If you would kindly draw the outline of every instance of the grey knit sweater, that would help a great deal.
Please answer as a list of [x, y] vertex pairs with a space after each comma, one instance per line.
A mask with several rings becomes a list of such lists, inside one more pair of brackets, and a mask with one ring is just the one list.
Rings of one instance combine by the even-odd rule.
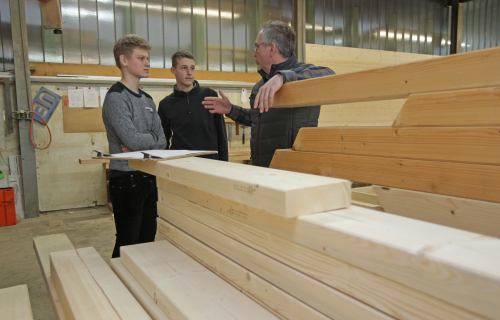
[[[133, 92], [120, 82], [116, 82], [109, 90], [105, 98], [102, 111], [103, 121], [106, 128], [109, 147], [109, 153], [114, 154], [122, 152], [121, 145], [124, 145], [131, 150], [135, 151], [157, 149], [166, 149], [166, 139], [161, 125], [161, 121], [156, 111], [156, 107], [151, 96], [140, 89], [138, 94]], [[128, 166], [128, 161], [118, 160], [111, 160], [110, 165], [110, 170], [127, 171], [136, 171]]]

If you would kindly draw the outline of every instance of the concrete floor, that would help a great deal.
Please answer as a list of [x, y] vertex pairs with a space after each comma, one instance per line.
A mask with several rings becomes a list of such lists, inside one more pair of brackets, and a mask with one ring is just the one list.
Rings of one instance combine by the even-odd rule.
[[[34, 320], [49, 320], [56, 319], [33, 246], [32, 237], [60, 233], [65, 233], [76, 248], [93, 246], [101, 255], [105, 261], [109, 263], [114, 245], [115, 237], [115, 227], [111, 212], [105, 207], [96, 207], [92, 208], [65, 210], [43, 214], [37, 218], [25, 219], [14, 226], [0, 227], [0, 288], [10, 287], [27, 283]], [[53, 220], [62, 220], [64, 225], [48, 227], [48, 223]]]

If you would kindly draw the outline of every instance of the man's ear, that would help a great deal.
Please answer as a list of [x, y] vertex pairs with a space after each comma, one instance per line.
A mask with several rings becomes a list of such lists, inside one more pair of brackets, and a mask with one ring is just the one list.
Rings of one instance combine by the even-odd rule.
[[176, 72], [176, 68], [175, 67], [171, 67], [170, 69], [171, 73], [175, 76]]
[[123, 66], [127, 66], [128, 61], [127, 57], [123, 54], [121, 56], [120, 54], [119, 60], [122, 66], [123, 68]]
[[277, 47], [276, 46], [274, 42], [273, 42], [268, 46], [270, 47], [270, 51], [269, 52], [271, 56], [272, 56], [278, 53]]

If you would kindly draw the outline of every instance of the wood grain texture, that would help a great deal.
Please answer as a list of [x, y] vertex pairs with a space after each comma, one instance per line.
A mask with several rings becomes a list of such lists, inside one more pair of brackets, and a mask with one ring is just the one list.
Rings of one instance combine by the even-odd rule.
[[121, 260], [124, 265], [154, 300], [167, 316], [174, 319], [278, 319], [251, 299], [247, 297], [232, 286], [187, 255], [173, 245], [166, 241], [160, 241], [142, 244], [121, 247]]
[[120, 258], [114, 258], [110, 260], [110, 266], [111, 268], [137, 300], [151, 317], [152, 319], [157, 320], [170, 320], [154, 301], [125, 267], [121, 262]]
[[284, 319], [296, 320], [307, 319], [325, 320], [329, 318], [303, 303], [287, 293], [261, 278], [261, 277], [239, 265], [213, 249], [177, 228], [163, 219], [158, 218], [158, 229], [161, 234], [167, 237], [167, 239], [215, 273], [260, 303], [265, 305]]
[[341, 75], [335, 75], [289, 83], [285, 84], [280, 91], [276, 94], [273, 107], [294, 107], [342, 103], [406, 98], [411, 94], [500, 86], [500, 75], [497, 71], [500, 67], [500, 48], [492, 48], [434, 59]]
[[417, 127], [436, 126], [451, 127], [464, 126], [468, 127], [489, 126], [500, 126], [500, 87], [492, 88], [464, 90], [424, 94], [411, 94], [406, 101], [392, 125], [394, 127]]
[[59, 0], [53, 0], [46, 2], [40, 2], [40, 7], [42, 15], [43, 21], [43, 26], [52, 26], [47, 29], [59, 29], [63, 28], [63, 25], [61, 13]]
[[0, 289], [0, 320], [33, 320], [32, 312], [27, 285], [24, 284], [12, 287]]
[[500, 166], [420, 160], [336, 154], [291, 151], [287, 150], [277, 150], [270, 165], [272, 168], [334, 177], [348, 180], [439, 194], [493, 202], [500, 202]]
[[[30, 67], [35, 67], [35, 71], [30, 74], [33, 76], [57, 76], [58, 74], [73, 75], [104, 76], [117, 77], [121, 77], [121, 73], [118, 67], [114, 66], [96, 65], [88, 65], [64, 63], [40, 62], [34, 62], [30, 61]], [[237, 81], [255, 83], [259, 81], [262, 77], [257, 73], [228, 72], [210, 71], [196, 70], [196, 80]], [[149, 77], [150, 78], [174, 79], [174, 77], [168, 68], [150, 68]]]
[[390, 319], [390, 317], [332, 288], [297, 271], [270, 257], [207, 226], [190, 218], [185, 215], [162, 204], [158, 204], [158, 212], [160, 216], [175, 226], [206, 244], [215, 250], [278, 287], [322, 313], [334, 319]]
[[61, 305], [65, 315], [69, 319], [96, 320], [100, 319], [105, 320], [120, 320], [120, 318], [101, 289], [95, 281], [84, 263], [80, 258], [75, 250], [54, 252], [50, 254], [51, 275], [57, 292], [61, 301]]
[[151, 318], [116, 275], [106, 263], [95, 249], [94, 247], [76, 249], [78, 255], [85, 265], [95, 281], [102, 291], [113, 308], [119, 316], [121, 320], [130, 320], [151, 319]]
[[350, 181], [306, 175], [241, 164], [231, 163], [200, 158], [187, 158], [183, 159], [153, 162], [148, 161], [138, 162], [129, 162], [130, 167], [176, 182], [188, 185], [228, 198], [236, 199], [243, 203], [261, 208], [265, 208], [270, 212], [287, 217], [292, 217], [346, 207], [350, 206]]
[[[164, 191], [160, 189], [159, 194], [162, 203], [177, 211], [210, 227], [280, 262], [336, 289], [398, 319], [472, 319], [481, 317], [412, 289], [324, 254], [258, 228], [234, 218], [219, 213]], [[163, 221], [159, 219], [159, 230], [164, 234]], [[215, 264], [216, 269], [221, 271], [221, 265]], [[302, 315], [301, 319], [310, 319]], [[168, 229], [169, 234], [173, 232]]]
[[[171, 192], [219, 212], [259, 228], [363, 269], [484, 316], [496, 318], [500, 307], [497, 303], [500, 296], [500, 278], [497, 266], [499, 262], [499, 239], [489, 237], [425, 222], [354, 206], [345, 209], [288, 219], [217, 197], [192, 188], [170, 185]], [[167, 188], [170, 186], [160, 182], [160, 188]]]
[[56, 316], [58, 320], [63, 320], [67, 319], [62, 308], [60, 300], [52, 279], [50, 267], [50, 253], [54, 252], [63, 251], [74, 249], [74, 247], [71, 242], [65, 234], [54, 234], [50, 235], [33, 237], [33, 241], [34, 249], [46, 284]]
[[466, 199], [408, 190], [389, 187], [373, 186], [380, 202], [386, 212], [425, 221], [482, 234], [500, 238], [500, 204], [496, 203]]
[[467, 127], [415, 127], [403, 128], [381, 127], [324, 127], [320, 128], [301, 128], [293, 145], [293, 150], [300, 151], [345, 154], [395, 158], [429, 160], [483, 164], [500, 165], [500, 127], [473, 128]]

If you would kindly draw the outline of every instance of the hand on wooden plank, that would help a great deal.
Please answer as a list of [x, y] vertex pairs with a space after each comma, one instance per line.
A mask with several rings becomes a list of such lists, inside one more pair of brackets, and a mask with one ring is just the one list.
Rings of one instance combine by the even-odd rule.
[[231, 104], [228, 98], [223, 94], [222, 90], [219, 90], [219, 95], [220, 93], [221, 98], [215, 97], [205, 97], [203, 102], [202, 103], [206, 109], [208, 109], [210, 113], [225, 114], [226, 114], [230, 113], [231, 109]]
[[277, 74], [269, 80], [260, 88], [256, 96], [254, 103], [254, 109], [260, 108], [260, 113], [267, 112], [274, 102], [274, 96], [277, 91], [280, 90], [283, 84], [283, 77], [281, 74]]

